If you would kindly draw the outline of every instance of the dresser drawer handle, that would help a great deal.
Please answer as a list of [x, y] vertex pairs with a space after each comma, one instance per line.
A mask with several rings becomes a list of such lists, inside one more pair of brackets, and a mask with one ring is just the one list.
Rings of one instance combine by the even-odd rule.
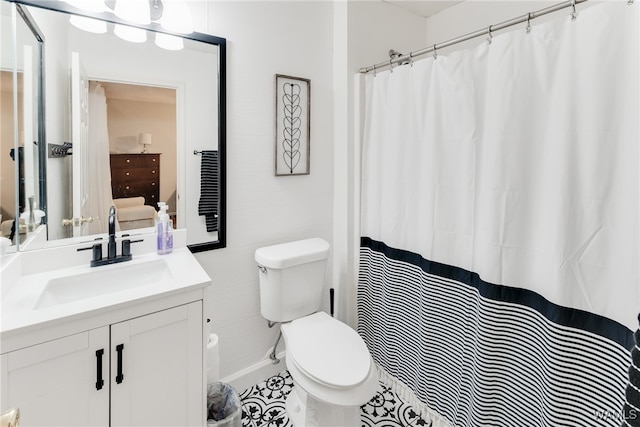
[[157, 184], [154, 182], [152, 182], [151, 185], [154, 186]]
[[130, 173], [128, 172], [125, 173], [126, 176], [130, 176]]
[[129, 163], [130, 163], [130, 159], [126, 159], [126, 162]]
[[127, 186], [124, 188], [128, 190], [128, 189], [131, 187]]
[[154, 170], [152, 170], [152, 174], [155, 174], [157, 172]]
[[156, 161], [155, 157], [154, 159], [152, 159], [153, 162], [157, 162]]

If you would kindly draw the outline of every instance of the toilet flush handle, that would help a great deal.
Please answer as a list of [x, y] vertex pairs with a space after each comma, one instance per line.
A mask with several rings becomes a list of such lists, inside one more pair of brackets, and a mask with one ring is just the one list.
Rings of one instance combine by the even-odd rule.
[[267, 268], [259, 264], [257, 266], [260, 271], [261, 272], [266, 274], [267, 272]]

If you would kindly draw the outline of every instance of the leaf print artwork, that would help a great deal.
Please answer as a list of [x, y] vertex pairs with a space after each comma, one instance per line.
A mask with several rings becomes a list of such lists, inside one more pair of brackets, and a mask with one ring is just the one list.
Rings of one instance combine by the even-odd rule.
[[276, 74], [275, 95], [275, 176], [281, 176], [302, 175], [309, 174], [310, 154], [310, 80], [294, 77]]
[[283, 112], [283, 133], [282, 138], [283, 154], [282, 152], [283, 159], [288, 168], [290, 173], [293, 173], [299, 162], [301, 157], [300, 148], [301, 126], [301, 120], [302, 108], [300, 105], [300, 98], [301, 86], [297, 84], [287, 82], [283, 84], [283, 94], [282, 99], [284, 111]]

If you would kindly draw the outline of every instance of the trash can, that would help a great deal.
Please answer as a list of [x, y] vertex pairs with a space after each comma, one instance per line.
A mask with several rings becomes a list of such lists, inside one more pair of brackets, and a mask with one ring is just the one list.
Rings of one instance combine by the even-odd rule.
[[240, 400], [237, 393], [233, 387], [227, 383], [217, 382], [207, 385], [207, 427], [241, 427], [241, 419], [242, 413]]

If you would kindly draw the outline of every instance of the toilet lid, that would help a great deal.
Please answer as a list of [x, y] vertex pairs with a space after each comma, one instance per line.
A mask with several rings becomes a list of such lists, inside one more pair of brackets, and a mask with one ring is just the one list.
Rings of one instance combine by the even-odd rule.
[[332, 387], [341, 388], [353, 387], [364, 381], [369, 373], [371, 358], [364, 342], [358, 334], [346, 324], [336, 320], [323, 312], [318, 312], [282, 325], [282, 332], [286, 339], [287, 355], [296, 366], [307, 375], [319, 382]]

